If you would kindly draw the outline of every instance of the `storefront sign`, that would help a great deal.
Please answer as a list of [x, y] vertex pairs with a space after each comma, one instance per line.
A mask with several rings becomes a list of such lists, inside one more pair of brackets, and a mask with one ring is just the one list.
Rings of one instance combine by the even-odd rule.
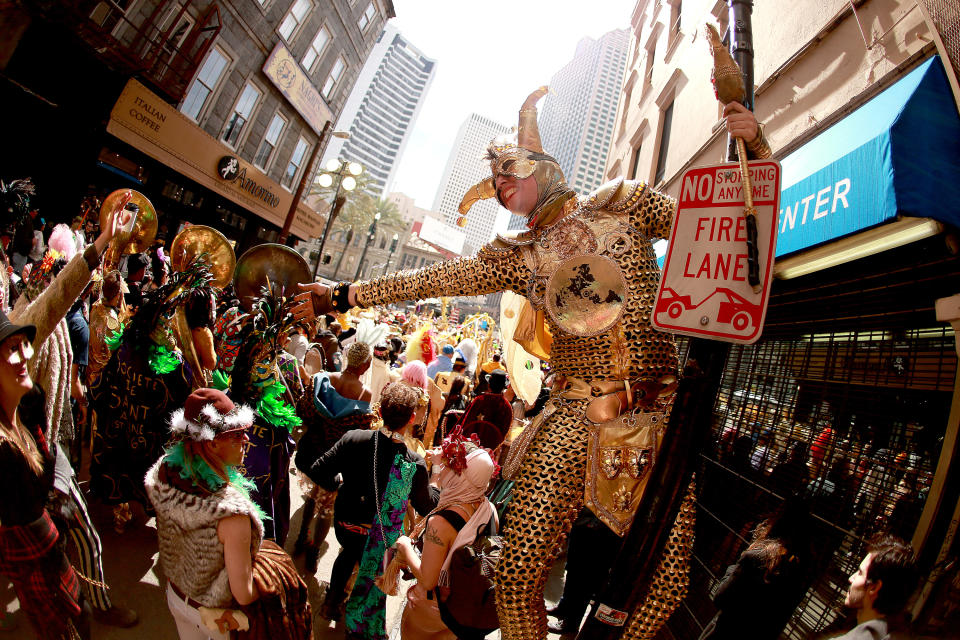
[[268, 187], [257, 183], [255, 178], [247, 176], [248, 166], [239, 159], [233, 156], [224, 156], [218, 163], [218, 172], [224, 180], [233, 184], [237, 188], [247, 192], [254, 197], [262, 201], [269, 206], [276, 207], [281, 199]]
[[781, 257], [896, 220], [900, 216], [930, 217], [954, 226], [960, 223], [956, 202], [960, 194], [960, 181], [955, 179], [960, 162], [960, 124], [951, 90], [939, 58], [934, 56], [825, 131], [782, 159], [783, 189], [779, 211], [779, 232], [777, 255]]
[[748, 281], [748, 270], [746, 220], [743, 214], [743, 191], [739, 164], [725, 164], [688, 170], [682, 177], [680, 198], [671, 233], [652, 323], [654, 327], [664, 331], [750, 345], [760, 337], [767, 307], [777, 235], [777, 218], [780, 189], [780, 165], [775, 160], [751, 161], [749, 167], [754, 203], [757, 212], [761, 289], [757, 293]]
[[[277, 226], [281, 226], [293, 200], [293, 195], [257, 169], [232, 155], [229, 149], [205, 132], [192, 121], [134, 79], [130, 79], [113, 108], [107, 127], [108, 132], [165, 165]], [[300, 203], [290, 231], [304, 240], [314, 237], [322, 232], [322, 218]]]
[[325, 125], [332, 117], [331, 111], [307, 75], [302, 70], [296, 60], [282, 42], [278, 42], [263, 66], [263, 72], [314, 130], [317, 134], [321, 133]]

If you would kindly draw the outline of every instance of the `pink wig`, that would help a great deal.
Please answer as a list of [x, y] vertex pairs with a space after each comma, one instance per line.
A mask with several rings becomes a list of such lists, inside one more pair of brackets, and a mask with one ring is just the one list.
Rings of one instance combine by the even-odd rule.
[[68, 262], [77, 254], [74, 232], [65, 224], [57, 224], [54, 228], [51, 234], [48, 244], [49, 249], [55, 250], [64, 256]]
[[428, 378], [426, 365], [422, 361], [416, 360], [408, 363], [401, 369], [401, 376], [403, 380], [413, 385], [425, 390], [427, 386]]

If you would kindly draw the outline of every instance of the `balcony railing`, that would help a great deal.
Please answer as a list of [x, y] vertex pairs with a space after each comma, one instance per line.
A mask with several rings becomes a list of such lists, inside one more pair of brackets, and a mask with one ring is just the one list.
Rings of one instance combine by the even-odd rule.
[[32, 0], [27, 3], [46, 20], [64, 25], [92, 50], [96, 56], [115, 71], [137, 77], [175, 104], [182, 99], [197, 68], [222, 28], [218, 3], [211, 3], [201, 15], [199, 10], [190, 11], [193, 0], [161, 0], [139, 3], [132, 0]]

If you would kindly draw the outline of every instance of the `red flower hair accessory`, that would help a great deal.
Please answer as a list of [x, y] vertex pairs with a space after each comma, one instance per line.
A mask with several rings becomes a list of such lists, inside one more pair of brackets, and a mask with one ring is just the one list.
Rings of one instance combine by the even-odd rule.
[[469, 437], [464, 437], [462, 425], [457, 425], [443, 440], [441, 448], [447, 467], [460, 476], [467, 466], [467, 459], [466, 443], [470, 442], [488, 453], [494, 464], [494, 471], [491, 478], [496, 478], [500, 470], [500, 466], [496, 461], [491, 450], [482, 446], [478, 434], [473, 432]]

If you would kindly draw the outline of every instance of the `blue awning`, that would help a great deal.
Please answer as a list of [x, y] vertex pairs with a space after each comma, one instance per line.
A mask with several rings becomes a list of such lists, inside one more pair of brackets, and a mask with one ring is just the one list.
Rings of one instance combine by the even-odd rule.
[[885, 223], [901, 215], [931, 218], [960, 227], [960, 119], [940, 58], [933, 57], [849, 115], [782, 160], [782, 181], [777, 258]]

